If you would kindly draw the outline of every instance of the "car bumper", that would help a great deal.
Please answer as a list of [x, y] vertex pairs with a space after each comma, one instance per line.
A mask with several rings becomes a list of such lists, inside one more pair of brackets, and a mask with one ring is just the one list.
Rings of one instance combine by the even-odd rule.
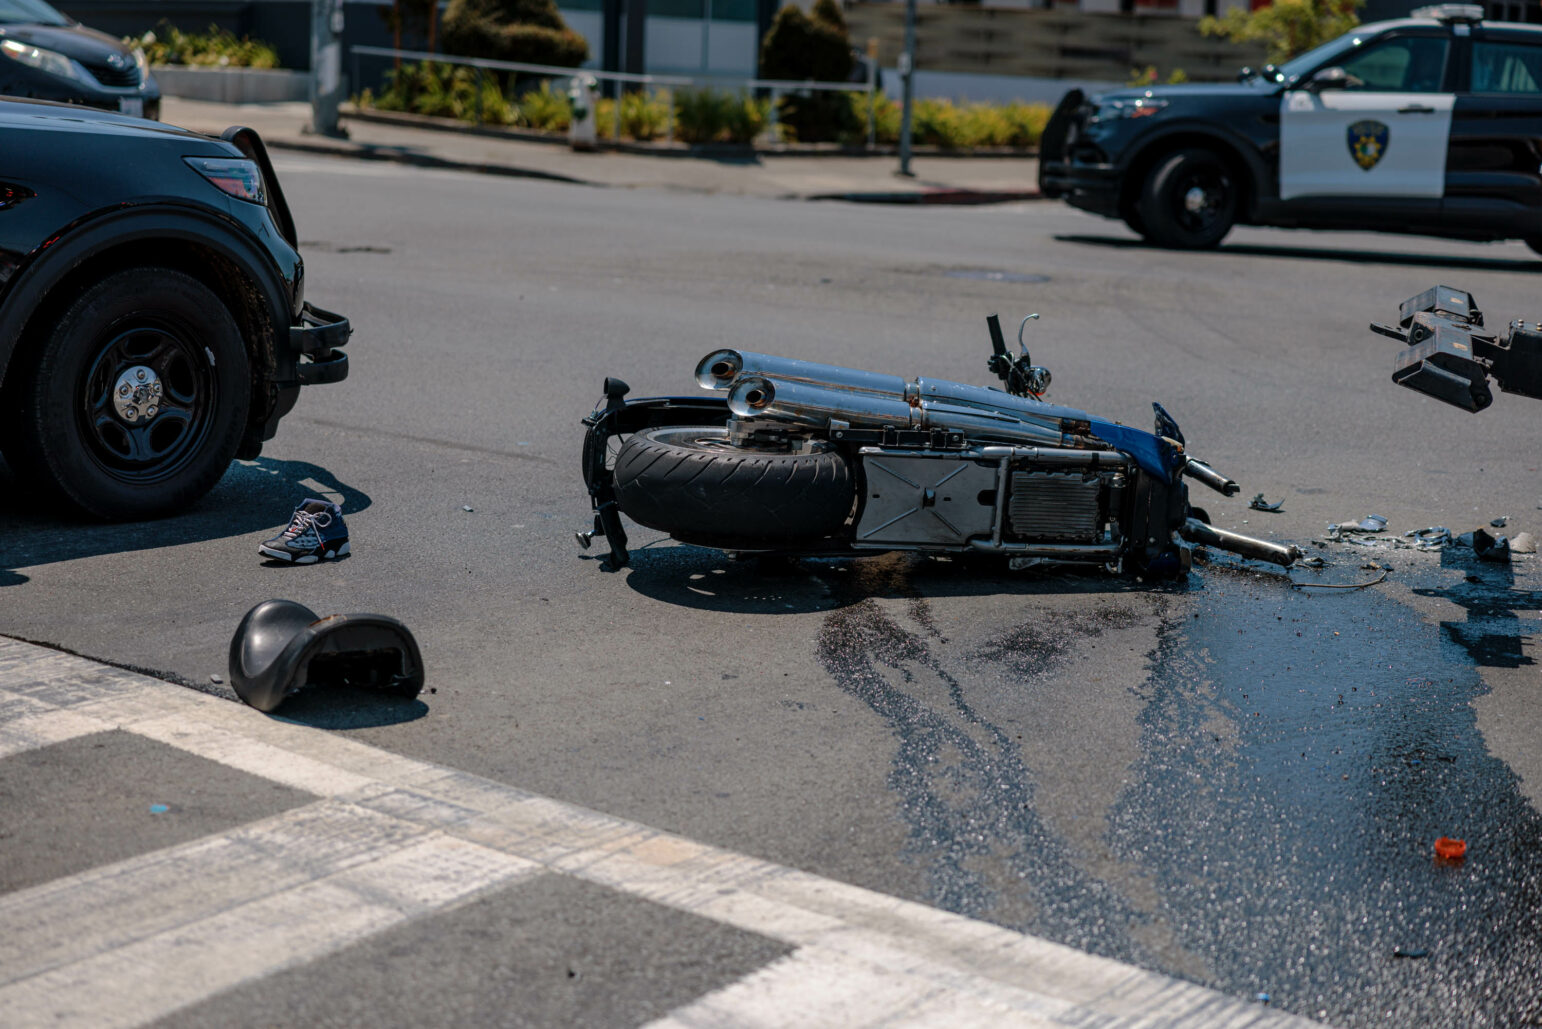
[[1118, 217], [1122, 177], [1120, 171], [1112, 165], [1061, 161], [1048, 163], [1044, 166], [1041, 179], [1043, 192], [1046, 197], [1063, 198], [1073, 206], [1109, 217]]

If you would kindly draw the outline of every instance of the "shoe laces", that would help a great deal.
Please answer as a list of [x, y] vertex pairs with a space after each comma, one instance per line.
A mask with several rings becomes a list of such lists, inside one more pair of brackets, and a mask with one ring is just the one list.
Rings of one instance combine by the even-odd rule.
[[287, 539], [292, 539], [302, 534], [314, 526], [318, 530], [332, 524], [332, 515], [326, 511], [312, 512], [297, 510], [292, 517], [291, 521], [282, 534]]

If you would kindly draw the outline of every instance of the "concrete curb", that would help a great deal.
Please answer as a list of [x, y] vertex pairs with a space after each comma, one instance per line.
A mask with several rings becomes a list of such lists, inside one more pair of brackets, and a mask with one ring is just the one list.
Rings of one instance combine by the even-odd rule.
[[311, 142], [301, 139], [282, 137], [268, 137], [263, 140], [270, 149], [345, 158], [396, 163], [435, 169], [465, 171], [498, 176], [535, 179], [604, 188], [604, 184], [555, 173], [490, 162], [465, 161], [395, 148], [345, 142]]
[[800, 198], [812, 201], [831, 200], [859, 203], [972, 206], [1042, 199], [1042, 194], [1037, 191], [979, 191], [963, 189], [932, 189], [915, 192], [854, 192], [815, 194]]
[[[622, 141], [601, 138], [595, 143], [598, 150], [666, 158], [741, 156], [746, 157], [893, 157], [898, 155], [898, 146], [885, 144], [871, 149], [831, 143], [783, 144], [772, 146], [722, 143], [710, 144]], [[350, 104], [343, 107], [340, 114], [347, 119], [428, 130], [567, 146], [567, 135], [509, 127], [469, 124], [447, 118], [358, 107]], [[912, 153], [917, 157], [992, 160], [1033, 158], [1038, 155], [1038, 148], [951, 149], [934, 146], [913, 146]]]

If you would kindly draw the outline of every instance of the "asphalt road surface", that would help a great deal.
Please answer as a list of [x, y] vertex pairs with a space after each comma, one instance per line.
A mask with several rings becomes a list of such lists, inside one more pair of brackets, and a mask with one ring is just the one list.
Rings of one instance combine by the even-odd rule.
[[[1045, 202], [985, 208], [892, 208], [599, 189], [291, 157], [278, 165], [304, 240], [309, 298], [352, 318], [351, 378], [308, 391], [260, 460], [237, 464], [212, 494], [184, 514], [148, 525], [90, 526], [39, 510], [0, 467], [0, 633], [155, 672], [218, 694], [231, 632], [248, 607], [276, 596], [320, 610], [389, 612], [416, 632], [433, 687], [411, 706], [306, 694], [282, 713], [357, 740], [740, 852], [1046, 937], [1338, 1025], [1515, 1026], [1542, 1020], [1542, 755], [1532, 643], [1542, 609], [1533, 556], [1502, 567], [1447, 553], [1318, 545], [1329, 523], [1385, 515], [1391, 536], [1437, 524], [1461, 533], [1497, 517], [1542, 535], [1541, 403], [1507, 395], [1475, 417], [1393, 386], [1393, 343], [1365, 329], [1437, 282], [1471, 290], [1493, 324], [1542, 315], [1542, 261], [1519, 244], [1473, 245], [1392, 236], [1237, 230], [1217, 253], [1177, 254], [1145, 248], [1122, 226]], [[627, 379], [636, 395], [691, 392], [694, 361], [721, 345], [983, 384], [989, 312], [1010, 324], [1036, 310], [1027, 343], [1056, 378], [1049, 399], [1145, 427], [1156, 399], [1181, 422], [1192, 452], [1243, 484], [1242, 498], [1197, 497], [1220, 526], [1302, 544], [1326, 565], [1283, 575], [1221, 555], [1176, 586], [890, 557], [793, 563], [740, 561], [636, 531], [632, 567], [611, 573], [571, 538], [591, 520], [578, 469], [581, 426], [607, 374]], [[340, 499], [354, 542], [348, 561], [299, 569], [263, 563], [255, 549], [307, 494]], [[771, 956], [727, 938], [707, 945], [725, 981]], [[1430, 850], [1439, 835], [1466, 839], [1466, 862], [1440, 866]], [[626, 940], [653, 938], [645, 914], [608, 914]], [[1366, 590], [1296, 589], [1293, 583], [1359, 584], [1378, 575], [1387, 581]], [[593, 1018], [625, 1023], [641, 1010], [620, 1002]], [[59, 830], [66, 847], [98, 831], [84, 821]], [[1254, 492], [1285, 503], [1277, 514], [1246, 509]]]

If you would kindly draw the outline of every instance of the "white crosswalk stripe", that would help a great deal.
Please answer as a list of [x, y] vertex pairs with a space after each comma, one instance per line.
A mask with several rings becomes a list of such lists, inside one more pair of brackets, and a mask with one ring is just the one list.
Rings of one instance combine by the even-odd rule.
[[913, 1025], [972, 1024], [1125, 1027], [1282, 1027], [1314, 1024], [1187, 983], [1009, 930], [717, 848], [457, 771], [384, 751], [142, 676], [0, 637], [0, 756], [111, 728], [127, 731], [317, 796], [316, 802], [206, 838], [0, 897], [0, 1010], [7, 1025], [139, 1025], [237, 985], [316, 958], [391, 927], [535, 874], [567, 875], [783, 942], [795, 948], [787, 957], [678, 1009], [657, 1024], [670, 1026]]

